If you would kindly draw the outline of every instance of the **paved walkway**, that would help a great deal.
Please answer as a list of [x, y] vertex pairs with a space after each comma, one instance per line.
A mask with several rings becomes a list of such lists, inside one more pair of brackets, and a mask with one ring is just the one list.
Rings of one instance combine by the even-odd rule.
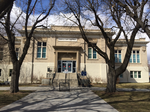
[[[94, 87], [88, 88], [90, 87], [83, 87], [71, 88], [71, 91], [69, 92], [61, 92], [60, 93], [59, 88], [43, 87], [21, 87], [18, 89], [23, 90], [34, 90], [37, 92], [32, 93], [21, 99], [15, 102], [0, 109], [0, 112], [49, 112], [53, 111], [70, 112], [70, 111], [81, 112], [89, 111], [90, 112], [119, 112], [103, 100], [92, 92], [91, 90], [105, 90], [105, 88]], [[117, 89], [117, 91], [135, 91], [150, 92], [150, 89], [139, 89], [129, 88], [126, 88], [122, 89]], [[8, 90], [11, 88], [7, 87], [0, 87], [0, 90]]]
[[[137, 91], [146, 92], [150, 92], [150, 89], [142, 89], [128, 88], [117, 88], [117, 91]], [[103, 91], [107, 88], [99, 87], [76, 87], [71, 89], [76, 90], [87, 89], [90, 90], [98, 90]], [[47, 88], [52, 90], [52, 88], [48, 87], [19, 87], [19, 90], [36, 90], [34, 91], [38, 90], [42, 90], [43, 88]], [[0, 90], [8, 90], [11, 88], [9, 87], [0, 87]], [[56, 86], [55, 90], [59, 90], [58, 86], [57, 88]]]
[[[53, 111], [62, 112], [85, 112], [119, 112], [103, 100], [92, 92], [90, 89], [91, 88], [74, 88], [69, 92], [62, 92], [58, 91], [58, 88], [53, 89], [48, 87], [21, 87], [20, 90], [37, 90], [36, 92], [32, 93], [21, 99], [15, 102], [0, 109], [0, 112], [49, 112]], [[0, 90], [4, 89], [5, 90], [10, 89], [5, 87], [5, 89], [1, 87], [0, 86]], [[104, 89], [103, 87], [102, 89]]]

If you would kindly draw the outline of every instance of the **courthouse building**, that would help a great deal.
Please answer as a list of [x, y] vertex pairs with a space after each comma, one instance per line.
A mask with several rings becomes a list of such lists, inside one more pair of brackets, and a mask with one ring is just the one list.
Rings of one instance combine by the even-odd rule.
[[[27, 82], [31, 79], [31, 75], [33, 72], [33, 79], [49, 78], [49, 74], [55, 74], [55, 78], [62, 79], [65, 77], [65, 73], [66, 71], [71, 79], [77, 79], [77, 73], [81, 73], [82, 71], [86, 71], [86, 77], [90, 77], [91, 81], [95, 82], [99, 82], [106, 83], [107, 81], [107, 77], [108, 67], [103, 58], [94, 51], [92, 47], [87, 44], [82, 38], [78, 26], [51, 26], [51, 28], [49, 29], [38, 28], [34, 33], [33, 38], [34, 36], [35, 40], [31, 40], [30, 48], [21, 68], [20, 77], [20, 82]], [[146, 44], [148, 43], [144, 38], [140, 37], [140, 39], [136, 39], [134, 45], [129, 63], [127, 68], [125, 72], [119, 76], [119, 82], [149, 82], [149, 72], [148, 70]], [[10, 79], [12, 68], [12, 64], [11, 64], [9, 56], [6, 58], [5, 54], [9, 54], [3, 52], [8, 52], [4, 46], [0, 48], [0, 81], [12, 80]], [[109, 50], [106, 45], [103, 37], [100, 30], [85, 29], [86, 34], [90, 42], [94, 43], [105, 52], [109, 55]], [[116, 67], [118, 67], [123, 61], [126, 51], [127, 46], [124, 38], [117, 41], [115, 48], [115, 57]], [[24, 27], [20, 32], [23, 37], [18, 37], [16, 41], [16, 53], [19, 60], [19, 57], [22, 52], [23, 47], [25, 42], [24, 31]], [[109, 29], [105, 29], [111, 38], [114, 33]], [[32, 27], [27, 27], [29, 31]]]

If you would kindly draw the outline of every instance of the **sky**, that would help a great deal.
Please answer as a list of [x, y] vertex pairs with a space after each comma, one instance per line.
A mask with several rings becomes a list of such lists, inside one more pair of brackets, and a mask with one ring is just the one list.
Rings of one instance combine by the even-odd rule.
[[[55, 14], [53, 13], [54, 11], [48, 16], [49, 17], [40, 23], [41, 24], [43, 24], [47, 26], [56, 25], [75, 25], [72, 22], [67, 20], [63, 17], [62, 18], [62, 13], [55, 13]], [[17, 15], [19, 15], [22, 10], [21, 8], [17, 7], [18, 6], [14, 4], [11, 15], [12, 22], [14, 22], [16, 19]], [[24, 21], [25, 13], [23, 13], [21, 18], [18, 21], [16, 25], [16, 27], [21, 29], [24, 25], [25, 19]], [[36, 12], [38, 12], [38, 11], [39, 10], [35, 11], [34, 17], [32, 14], [29, 20], [29, 24], [28, 24], [29, 26], [33, 25], [34, 20], [35, 22], [35, 18], [36, 18], [40, 15]], [[136, 37], [137, 38], [141, 38], [141, 37], [146, 39], [146, 41], [150, 41], [149, 37], [146, 34], [142, 33], [143, 34], [139, 33], [138, 33]], [[148, 43], [147, 46], [147, 57], [149, 61], [150, 64], [150, 51], [149, 53], [150, 47], [150, 43]], [[86, 29], [91, 28], [91, 24], [88, 22], [83, 21], [85, 20], [82, 20], [83, 24], [85, 22], [86, 24], [84, 24]], [[49, 0], [44, 0], [43, 4], [42, 5], [42, 6], [46, 6], [44, 7], [46, 8], [48, 1]], [[66, 16], [70, 17], [73, 14], [69, 13], [66, 13]], [[84, 14], [90, 14], [88, 15], [92, 17], [89, 12], [84, 12]], [[104, 19], [105, 21], [106, 17], [104, 16], [104, 14], [102, 19]], [[71, 19], [75, 20], [74, 16], [73, 18], [72, 16]], [[58, 7], [60, 6], [58, 5], [56, 5], [56, 8], [54, 10]], [[41, 6], [36, 6], [39, 7]]]

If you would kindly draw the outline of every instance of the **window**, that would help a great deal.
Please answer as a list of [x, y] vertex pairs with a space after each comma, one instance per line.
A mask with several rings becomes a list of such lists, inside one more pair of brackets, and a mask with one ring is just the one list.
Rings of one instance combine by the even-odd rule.
[[1, 75], [1, 68], [0, 70], [0, 77]]
[[130, 78], [141, 78], [141, 71], [130, 71]]
[[97, 54], [95, 50], [89, 45], [88, 46], [88, 58], [91, 59], [97, 59]]
[[3, 48], [0, 48], [0, 60], [4, 59], [3, 58]]
[[123, 74], [120, 74], [119, 77], [122, 78], [123, 78]]
[[10, 77], [12, 73], [12, 69], [9, 69], [9, 75]]
[[73, 61], [73, 73], [77, 72], [76, 71], [76, 61]]
[[[64, 71], [64, 69], [68, 69], [70, 72], [75, 73], [76, 72], [76, 61], [58, 61], [58, 71], [59, 73]], [[68, 69], [68, 68], [66, 68], [67, 65], [69, 67], [70, 66], [72, 68]], [[68, 65], [69, 65], [69, 66]], [[64, 67], [65, 66], [65, 67]]]
[[140, 55], [138, 50], [134, 50], [131, 52], [130, 63], [140, 63]]
[[46, 58], [46, 42], [38, 42], [37, 51], [37, 58]]
[[115, 63], [121, 63], [121, 50], [115, 50]]
[[16, 48], [15, 52], [16, 51], [17, 60], [18, 59], [19, 61], [19, 48]]

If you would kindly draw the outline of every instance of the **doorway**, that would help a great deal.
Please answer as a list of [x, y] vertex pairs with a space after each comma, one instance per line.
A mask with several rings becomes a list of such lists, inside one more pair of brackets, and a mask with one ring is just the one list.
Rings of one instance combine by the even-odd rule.
[[72, 62], [62, 62], [62, 71], [63, 73], [66, 69], [68, 72], [68, 73], [72, 73]]
[[64, 73], [66, 69], [68, 72], [68, 73], [72, 73], [76, 72], [76, 61], [58, 61], [58, 72], [63, 72]]

